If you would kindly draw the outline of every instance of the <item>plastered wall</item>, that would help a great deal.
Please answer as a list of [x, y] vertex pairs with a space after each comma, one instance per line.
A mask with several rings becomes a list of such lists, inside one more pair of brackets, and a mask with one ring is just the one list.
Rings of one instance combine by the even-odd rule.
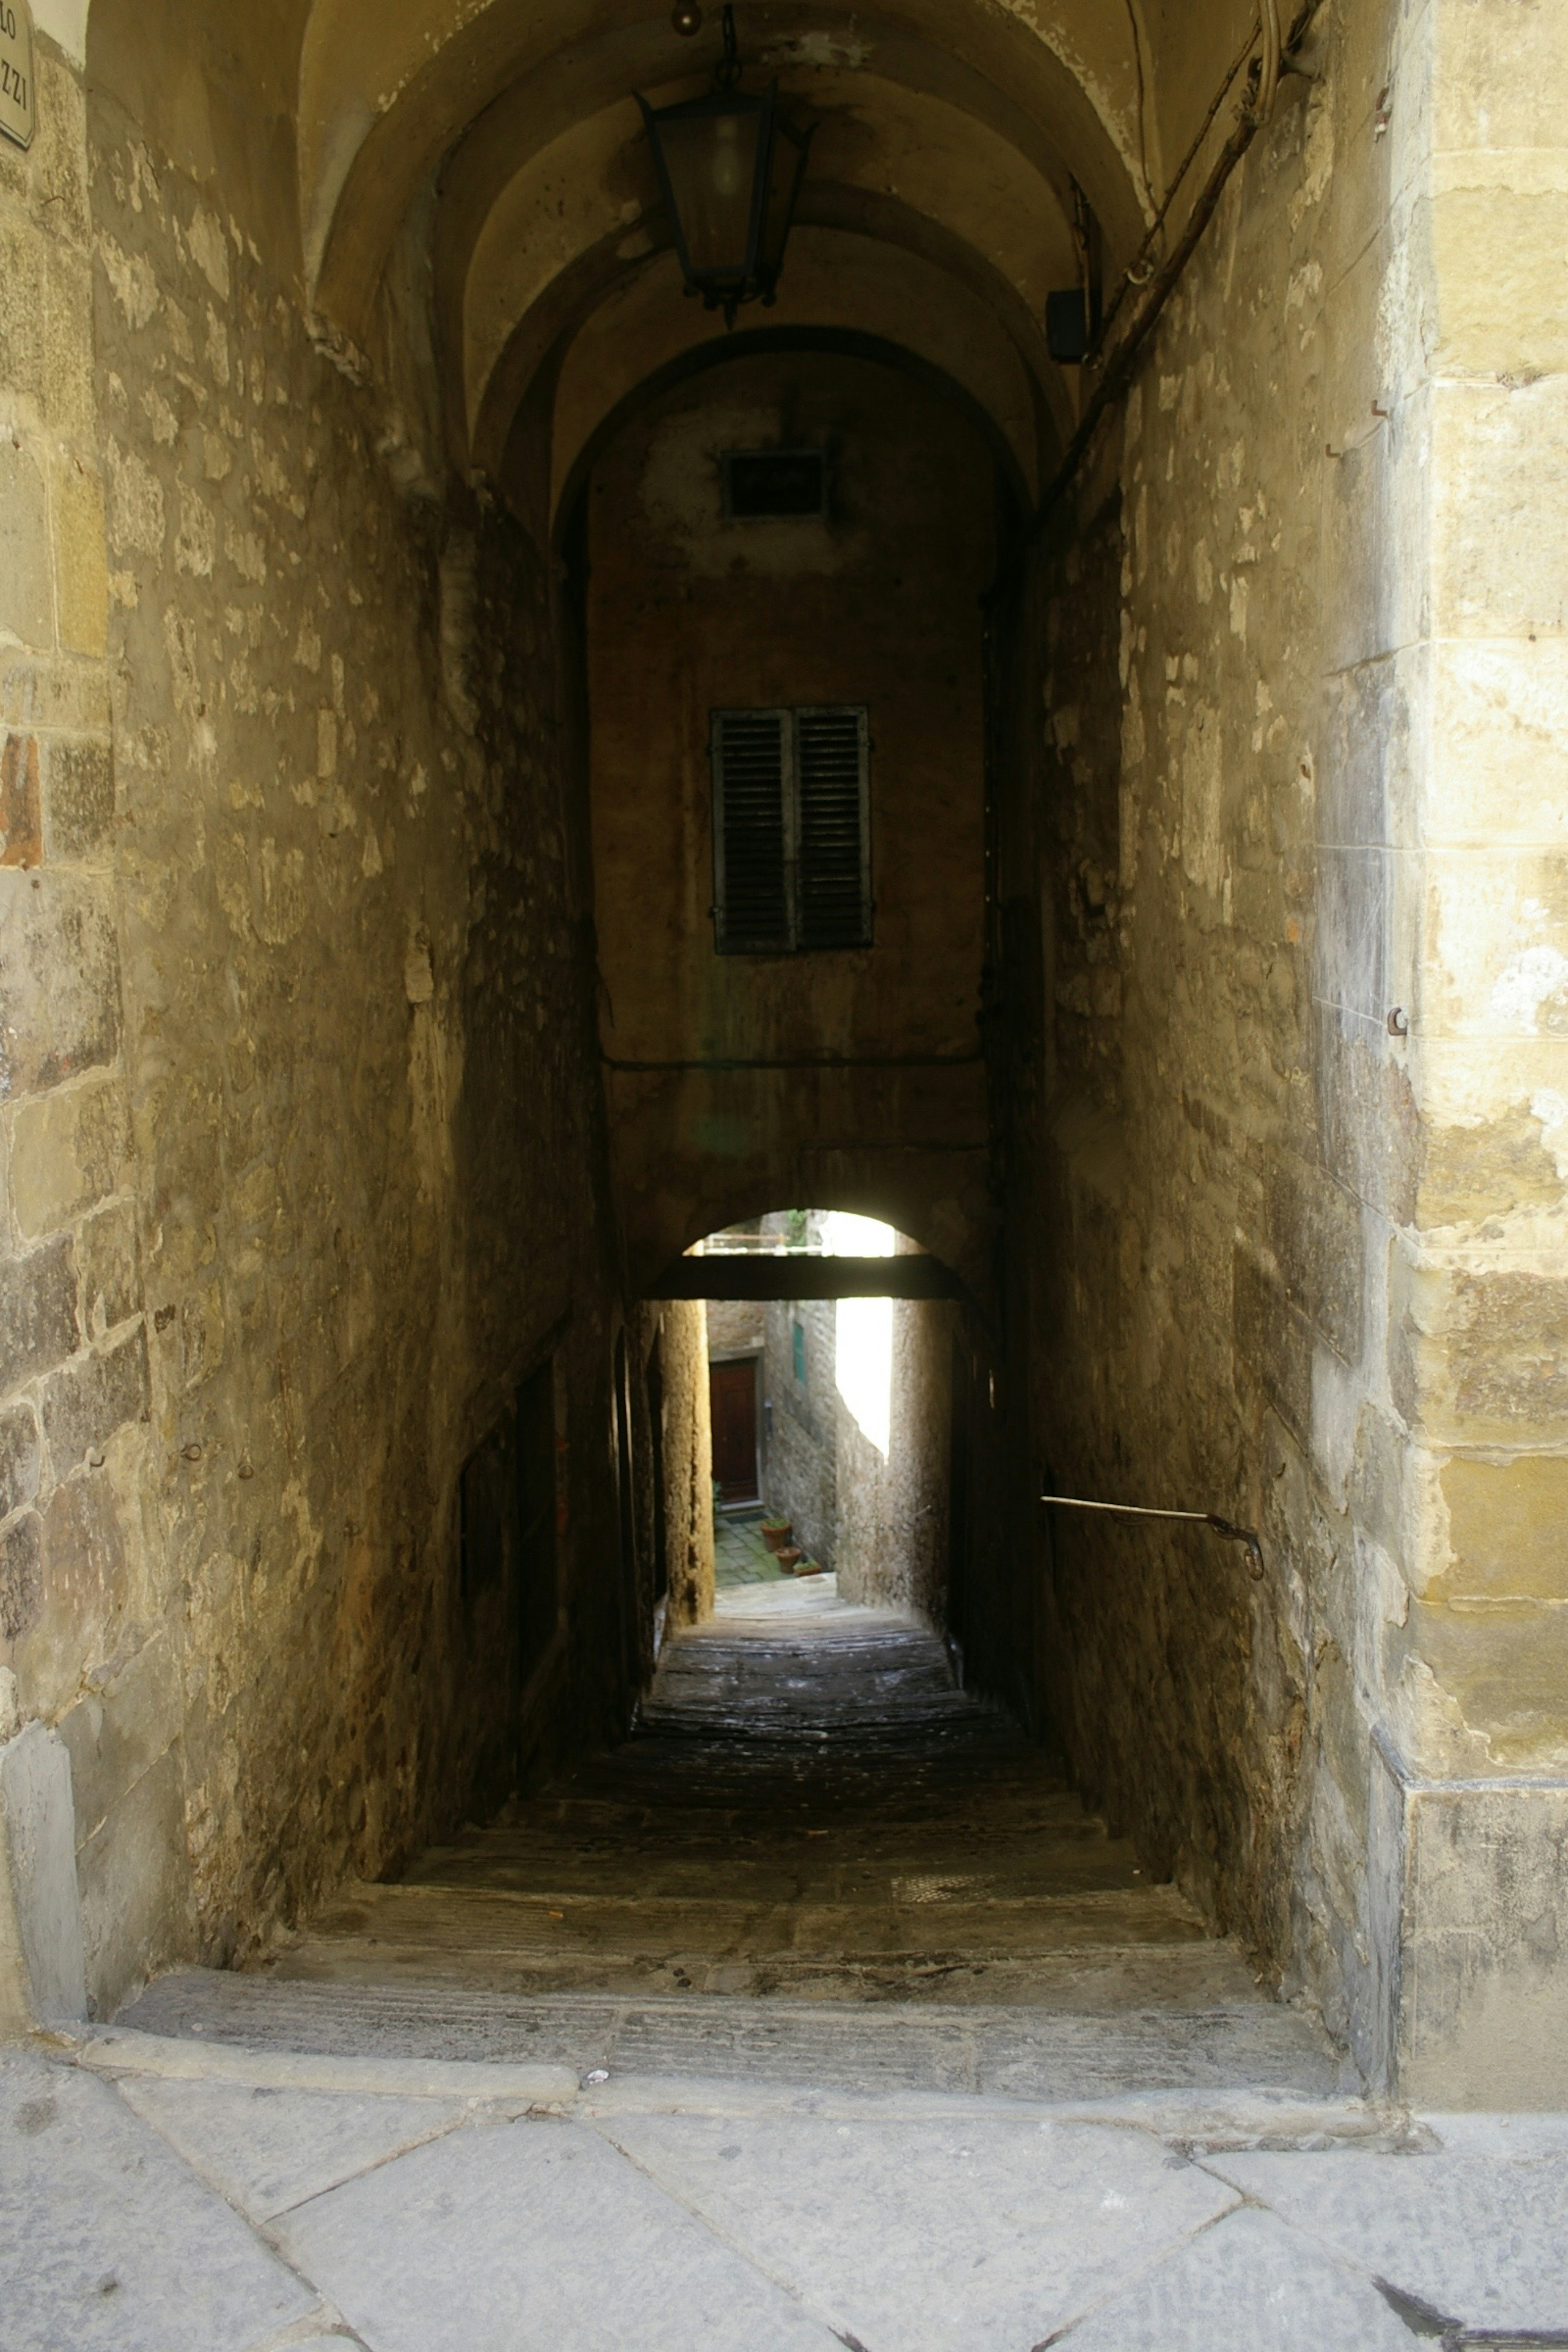
[[1023, 631], [1039, 647], [1038, 708], [1017, 720], [1034, 780], [1008, 822], [1013, 988], [1042, 973], [1047, 1022], [1016, 1067], [1015, 1246], [1034, 1266], [1031, 1441], [1059, 1490], [1223, 1511], [1262, 1530], [1269, 1574], [1252, 1588], [1235, 1549], [1055, 1515], [1042, 1533], [1036, 1654], [1090, 1790], [1347, 2035], [1373, 2074], [1479, 2097], [1545, 2095], [1498, 2020], [1510, 2010], [1560, 2043], [1563, 1740], [1559, 1386], [1564, 1341], [1558, 875], [1562, 637], [1560, 351], [1538, 289], [1560, 276], [1561, 12], [1431, 3], [1323, 11], [1324, 74], [1286, 88], [1161, 325], [1125, 412], [1051, 546]]
[[[832, 352], [746, 355], [659, 396], [602, 454], [586, 494], [595, 905], [603, 983], [600, 1023], [617, 1186], [634, 1276], [649, 1277], [704, 1232], [790, 1199], [883, 1213], [953, 1262], [971, 1266], [984, 1255], [985, 1102], [976, 1022], [983, 945], [983, 593], [994, 565], [994, 460], [984, 438], [953, 407], [889, 369]], [[870, 708], [875, 948], [794, 957], [720, 957], [714, 952], [710, 713], [714, 709], [865, 702]], [[720, 452], [800, 442], [828, 450], [834, 492], [826, 520], [724, 520]]]
[[[376, 1874], [483, 1796], [521, 1740], [504, 1596], [464, 1597], [458, 1567], [457, 1474], [529, 1370], [556, 1355], [565, 1589], [605, 1516], [605, 1276], [595, 1181], [583, 948], [562, 790], [553, 623], [546, 567], [513, 524], [448, 486], [430, 425], [418, 222], [386, 279], [377, 355], [324, 352], [221, 187], [194, 182], [40, 43], [40, 138], [30, 158], [2, 151], [0, 698], [4, 1269], [0, 1318], [0, 1685], [10, 1717], [57, 1727], [71, 1755], [89, 1987], [100, 2009], [161, 1963], [242, 1950], [346, 1870]], [[618, 1662], [585, 1571], [551, 1701], [570, 1691], [580, 1727], [618, 1720]]]

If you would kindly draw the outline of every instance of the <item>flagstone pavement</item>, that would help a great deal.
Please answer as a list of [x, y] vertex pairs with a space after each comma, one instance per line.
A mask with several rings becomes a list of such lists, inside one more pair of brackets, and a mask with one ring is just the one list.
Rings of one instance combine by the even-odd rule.
[[907, 2094], [881, 2097], [614, 2074], [584, 2083], [560, 2067], [331, 2057], [192, 2045], [109, 2027], [76, 2042], [37, 2043], [0, 2053], [0, 2343], [6, 2352], [275, 2352], [358, 2346], [373, 2352], [1415, 2352], [1415, 2346], [1568, 2344], [1568, 2116], [1410, 2116], [1283, 2092], [1153, 2095], [1076, 2105]]

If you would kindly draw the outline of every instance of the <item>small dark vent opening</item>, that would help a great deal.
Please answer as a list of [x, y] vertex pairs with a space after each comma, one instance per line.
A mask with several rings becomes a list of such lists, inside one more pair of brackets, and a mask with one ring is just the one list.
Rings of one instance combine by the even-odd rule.
[[724, 512], [732, 519], [795, 519], [824, 516], [826, 509], [826, 466], [822, 452], [806, 449], [724, 452], [722, 462]]

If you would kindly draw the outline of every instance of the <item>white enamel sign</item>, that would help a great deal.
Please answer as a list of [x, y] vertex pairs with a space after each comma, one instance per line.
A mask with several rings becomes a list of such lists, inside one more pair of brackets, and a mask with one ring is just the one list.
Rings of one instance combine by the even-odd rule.
[[0, 133], [24, 149], [31, 145], [36, 125], [33, 28], [29, 0], [0, 0]]

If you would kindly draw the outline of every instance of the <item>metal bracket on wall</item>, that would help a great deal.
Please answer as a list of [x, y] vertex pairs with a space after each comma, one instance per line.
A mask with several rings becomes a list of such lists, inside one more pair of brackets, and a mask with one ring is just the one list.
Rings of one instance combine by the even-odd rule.
[[1264, 1579], [1265, 1564], [1259, 1539], [1256, 1532], [1239, 1527], [1215, 1513], [1122, 1505], [1054, 1495], [1042, 1495], [1039, 1498], [1043, 1505], [1130, 1517], [1204, 1524], [1225, 1539], [1241, 1543], [1247, 1549], [1249, 1576], [1256, 1581]]

